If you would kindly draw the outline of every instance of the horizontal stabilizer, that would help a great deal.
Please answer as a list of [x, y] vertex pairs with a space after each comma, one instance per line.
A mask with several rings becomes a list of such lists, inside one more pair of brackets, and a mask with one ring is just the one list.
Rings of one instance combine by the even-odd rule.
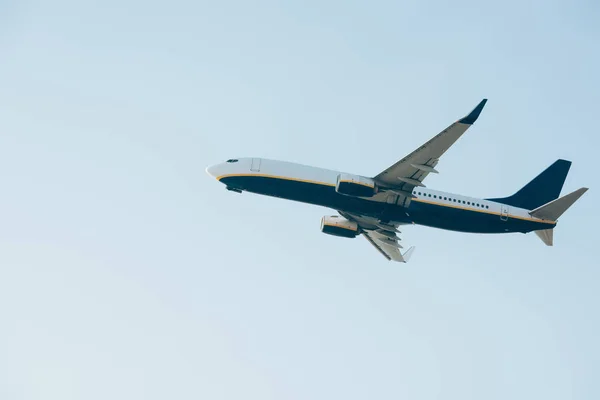
[[546, 220], [555, 221], [569, 208], [589, 189], [587, 188], [581, 188], [573, 192], [543, 205], [531, 211], [530, 215], [534, 217]]

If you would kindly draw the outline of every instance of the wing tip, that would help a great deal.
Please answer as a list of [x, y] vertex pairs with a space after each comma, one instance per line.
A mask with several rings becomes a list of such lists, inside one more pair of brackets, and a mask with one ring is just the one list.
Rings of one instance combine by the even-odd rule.
[[415, 248], [415, 246], [411, 246], [402, 256], [403, 260], [404, 263], [408, 263], [411, 257], [414, 252]]
[[460, 123], [472, 125], [478, 118], [487, 102], [488, 99], [484, 98], [467, 116], [459, 120]]

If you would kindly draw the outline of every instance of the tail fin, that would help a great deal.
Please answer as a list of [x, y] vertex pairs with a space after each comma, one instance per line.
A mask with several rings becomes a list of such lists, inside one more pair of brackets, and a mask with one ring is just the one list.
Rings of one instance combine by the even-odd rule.
[[559, 159], [517, 192], [510, 197], [502, 198], [488, 199], [488, 200], [530, 210], [535, 209], [559, 197], [562, 188], [571, 165], [570, 161]]

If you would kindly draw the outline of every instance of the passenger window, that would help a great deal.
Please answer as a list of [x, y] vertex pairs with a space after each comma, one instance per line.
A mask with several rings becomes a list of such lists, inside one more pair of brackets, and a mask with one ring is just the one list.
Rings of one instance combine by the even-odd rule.
[[432, 197], [437, 198], [437, 196], [435, 195]]

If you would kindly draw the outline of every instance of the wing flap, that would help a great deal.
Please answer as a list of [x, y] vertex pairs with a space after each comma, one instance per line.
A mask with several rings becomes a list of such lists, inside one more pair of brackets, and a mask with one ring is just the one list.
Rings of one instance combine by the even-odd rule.
[[414, 246], [408, 249], [406, 252], [402, 253], [400, 251], [401, 246], [398, 244], [394, 245], [388, 242], [384, 242], [373, 237], [373, 231], [366, 230], [362, 232], [365, 237], [383, 256], [389, 260], [398, 262], [407, 263], [415, 249]]
[[381, 241], [373, 237], [373, 231], [364, 230], [362, 233], [369, 242], [386, 258], [391, 261], [406, 263], [408, 262], [415, 248], [414, 246], [409, 248], [405, 253], [401, 253], [399, 247], [402, 247], [399, 245], [395, 246]]
[[360, 229], [361, 234], [366, 238], [368, 242], [372, 245], [388, 260], [393, 261], [407, 263], [414, 250], [414, 246], [410, 248], [402, 254], [400, 250], [404, 247], [398, 243], [401, 240], [397, 234], [401, 232], [397, 229], [400, 223], [382, 223], [379, 219], [346, 212], [337, 211], [344, 217], [357, 223]]

